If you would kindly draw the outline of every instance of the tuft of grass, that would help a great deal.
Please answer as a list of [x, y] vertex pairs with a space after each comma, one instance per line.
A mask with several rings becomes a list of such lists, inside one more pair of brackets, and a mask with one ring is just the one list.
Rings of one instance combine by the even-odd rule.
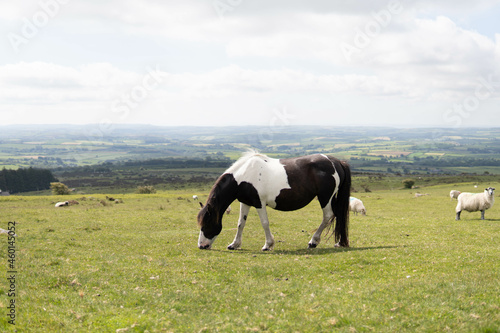
[[[337, 249], [324, 237], [317, 249], [307, 249], [307, 243], [320, 222], [321, 211], [316, 200], [299, 212], [268, 211], [276, 246], [272, 252], [261, 252], [264, 234], [255, 210], [249, 215], [241, 250], [230, 251], [225, 248], [235, 236], [238, 205], [233, 203], [233, 213], [223, 218], [223, 230], [210, 251], [197, 249], [198, 228], [196, 222], [199, 204], [183, 199], [192, 196], [188, 191], [170, 191], [147, 195], [124, 194], [124, 204], [103, 206], [98, 203], [105, 195], [94, 195], [96, 200], [80, 200], [80, 204], [59, 209], [50, 204], [55, 197], [10, 197], [0, 200], [1, 222], [16, 221], [17, 309], [16, 330], [33, 332], [60, 331], [126, 331], [221, 332], [270, 331], [275, 332], [374, 331], [378, 332], [411, 331], [496, 332], [500, 326], [500, 264], [498, 260], [500, 231], [500, 210], [495, 206], [486, 212], [486, 220], [480, 221], [480, 213], [463, 213], [461, 221], [454, 221], [456, 201], [449, 200], [449, 186], [433, 186], [417, 190], [428, 195], [416, 198], [412, 190], [376, 191], [356, 194], [367, 207], [367, 216], [351, 216], [350, 232], [351, 248]], [[3, 314], [0, 318], [0, 331], [13, 330]], [[0, 292], [0, 305], [4, 310], [10, 300], [5, 292]], [[474, 191], [473, 184], [458, 184], [453, 187], [463, 191]], [[0, 258], [7, 265], [6, 239]], [[7, 290], [6, 279], [0, 281], [0, 290]]]

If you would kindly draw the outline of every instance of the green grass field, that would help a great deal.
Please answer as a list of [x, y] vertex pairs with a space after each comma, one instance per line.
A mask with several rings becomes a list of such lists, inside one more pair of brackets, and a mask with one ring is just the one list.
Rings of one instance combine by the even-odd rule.
[[[211, 250], [199, 250], [196, 245], [199, 231], [195, 220], [199, 205], [191, 197], [196, 193], [203, 201], [208, 194], [189, 191], [171, 191], [150, 195], [128, 194], [112, 196], [123, 199], [123, 203], [102, 205], [104, 194], [88, 195], [62, 196], [0, 197], [1, 227], [6, 229], [8, 221], [16, 221], [16, 326], [8, 324], [9, 282], [4, 278], [0, 280], [0, 330], [26, 332], [255, 332], [401, 332], [500, 332], [500, 208], [495, 206], [486, 212], [486, 220], [480, 221], [480, 213], [462, 213], [462, 221], [454, 221], [456, 201], [449, 201], [449, 189], [478, 192], [490, 185], [500, 188], [498, 184], [482, 184], [476, 189], [470, 184], [425, 187], [415, 190], [376, 191], [352, 194], [364, 201], [368, 216], [351, 216], [350, 233], [351, 248], [337, 249], [324, 237], [317, 249], [307, 249], [307, 243], [322, 217], [317, 200], [299, 212], [268, 211], [276, 244], [273, 252], [260, 252], [265, 237], [256, 212], [252, 209], [243, 237], [242, 250], [225, 250], [235, 235], [238, 206], [236, 202], [232, 204], [233, 212], [224, 218], [224, 228]], [[3, 267], [8, 267], [7, 236], [1, 234], [0, 259]], [[54, 202], [69, 199], [80, 201], [77, 206], [54, 208]], [[415, 191], [428, 195], [415, 198]]]

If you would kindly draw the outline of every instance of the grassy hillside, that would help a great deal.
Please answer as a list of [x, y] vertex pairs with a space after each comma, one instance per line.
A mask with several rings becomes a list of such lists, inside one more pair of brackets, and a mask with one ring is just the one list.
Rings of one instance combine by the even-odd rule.
[[[414, 190], [398, 189], [356, 193], [368, 210], [368, 216], [351, 216], [350, 249], [337, 249], [325, 236], [317, 249], [307, 249], [307, 243], [322, 217], [316, 200], [301, 211], [287, 213], [268, 210], [276, 245], [272, 252], [261, 252], [264, 234], [255, 210], [250, 212], [241, 250], [231, 251], [225, 249], [235, 235], [238, 205], [233, 203], [233, 212], [224, 218], [224, 228], [211, 251], [197, 249], [198, 228], [195, 220], [199, 204], [191, 199], [195, 193], [204, 201], [207, 191], [179, 190], [166, 191], [153, 195], [112, 195], [124, 201], [118, 204], [107, 201], [104, 194], [64, 196], [0, 197], [1, 227], [6, 229], [8, 221], [16, 221], [17, 309], [16, 328], [20, 331], [38, 332], [57, 331], [85, 332], [89, 331], [112, 332], [220, 332], [270, 331], [297, 332], [410, 331], [496, 332], [500, 326], [500, 263], [498, 259], [500, 231], [500, 211], [497, 205], [486, 212], [486, 220], [480, 221], [480, 213], [462, 213], [462, 221], [454, 221], [455, 201], [450, 201], [448, 194], [451, 188], [467, 191], [478, 191], [490, 185], [500, 188], [499, 183], [466, 183], [425, 187]], [[5, 314], [10, 301], [8, 281], [1, 279], [0, 306]], [[54, 208], [55, 201], [75, 199], [79, 204], [63, 208]], [[0, 330], [13, 330], [3, 314], [0, 318]], [[7, 265], [7, 245], [3, 245], [0, 260]], [[428, 195], [415, 198], [415, 191]]]

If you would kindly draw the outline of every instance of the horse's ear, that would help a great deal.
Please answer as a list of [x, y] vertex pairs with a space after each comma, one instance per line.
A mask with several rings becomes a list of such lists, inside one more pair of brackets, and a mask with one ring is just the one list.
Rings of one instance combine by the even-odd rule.
[[204, 206], [202, 202], [201, 202], [199, 202], [199, 204], [201, 207], [202, 209]]

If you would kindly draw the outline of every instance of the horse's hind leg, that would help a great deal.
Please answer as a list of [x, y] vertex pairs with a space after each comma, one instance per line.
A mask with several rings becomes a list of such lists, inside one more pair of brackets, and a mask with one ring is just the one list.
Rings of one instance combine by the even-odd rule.
[[310, 248], [315, 248], [319, 244], [321, 239], [321, 235], [324, 229], [330, 225], [333, 221], [334, 215], [330, 204], [323, 208], [323, 220], [319, 227], [316, 231], [308, 244], [309, 249]]
[[241, 247], [242, 239], [242, 234], [248, 215], [250, 208], [251, 207], [245, 204], [241, 203], [240, 204], [240, 213], [238, 223], [237, 232], [235, 237], [233, 241], [227, 248], [231, 250], [237, 249]]
[[265, 232], [266, 240], [265, 244], [262, 249], [262, 251], [268, 251], [273, 249], [274, 245], [274, 238], [272, 234], [271, 233], [269, 226], [269, 222], [265, 205], [264, 204], [262, 208], [257, 209], [261, 222], [263, 228]]

